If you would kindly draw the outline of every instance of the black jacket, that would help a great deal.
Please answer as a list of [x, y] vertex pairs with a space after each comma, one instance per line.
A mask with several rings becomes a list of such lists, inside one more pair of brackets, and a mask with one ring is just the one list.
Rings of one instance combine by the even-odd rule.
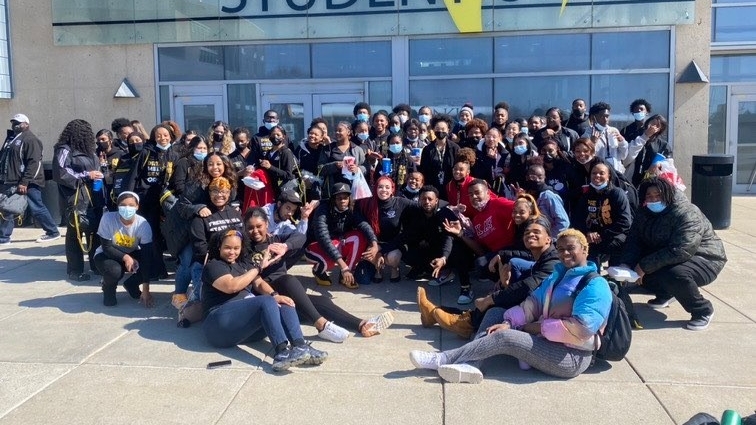
[[597, 232], [601, 236], [602, 242], [595, 247], [598, 251], [605, 252], [611, 248], [620, 248], [624, 243], [632, 222], [632, 216], [628, 200], [623, 190], [610, 184], [607, 188], [599, 191], [592, 187], [588, 188], [586, 193], [581, 197], [575, 209], [571, 222], [574, 228], [586, 234], [590, 232]]
[[346, 233], [353, 230], [357, 230], [363, 233], [367, 239], [369, 243], [377, 242], [376, 236], [372, 229], [362, 214], [356, 210], [348, 209], [341, 213], [331, 206], [329, 202], [323, 201], [313, 213], [308, 229], [309, 239], [318, 242], [333, 260], [338, 260], [342, 257], [338, 249], [334, 247], [331, 240], [340, 238]]
[[258, 243], [253, 243], [245, 233], [245, 251], [243, 257], [244, 261], [252, 263], [259, 263], [262, 257], [262, 253], [270, 244], [277, 243], [285, 243], [288, 249], [285, 256], [280, 260], [270, 265], [262, 271], [261, 276], [268, 282], [275, 280], [287, 274], [287, 269], [295, 264], [287, 264], [291, 258], [291, 254], [305, 246], [306, 236], [298, 232], [293, 232], [287, 235], [269, 235], [266, 241]]
[[0, 183], [11, 185], [21, 185], [26, 186], [33, 184], [43, 188], [45, 183], [44, 172], [42, 165], [43, 147], [41, 141], [28, 129], [13, 137], [6, 140], [0, 153]]
[[79, 183], [84, 183], [91, 187], [91, 183], [88, 172], [100, 169], [99, 160], [94, 153], [91, 155], [76, 151], [72, 151], [68, 145], [60, 145], [55, 148], [53, 163], [53, 179], [58, 185], [59, 193], [63, 199], [70, 200], [75, 194]]
[[419, 205], [412, 205], [406, 209], [402, 219], [403, 227], [401, 251], [406, 252], [413, 250], [430, 250], [434, 253], [430, 255], [435, 258], [443, 256], [448, 259], [452, 249], [454, 237], [444, 230], [443, 224], [446, 219], [453, 221], [458, 220], [454, 213], [446, 207], [448, 203], [440, 199], [438, 208], [431, 217], [427, 217]]
[[[552, 245], [534, 264], [531, 270], [531, 274], [520, 281], [529, 287], [531, 292], [540, 286], [543, 280], [550, 276], [559, 260], [557, 252]], [[491, 295], [496, 306], [508, 303], [511, 296], [506, 290], [498, 290]]]
[[226, 206], [223, 210], [219, 210], [213, 204], [209, 207], [212, 213], [209, 217], [195, 217], [192, 221], [190, 230], [193, 247], [193, 251], [194, 261], [204, 265], [205, 257], [208, 251], [208, 242], [213, 233], [230, 229], [234, 229], [241, 230], [243, 224], [241, 214], [234, 208], [230, 206]]
[[454, 164], [456, 155], [459, 150], [459, 145], [447, 138], [445, 150], [443, 152], [443, 157], [439, 157], [439, 152], [434, 142], [424, 147], [421, 154], [421, 162], [418, 169], [425, 177], [425, 184], [434, 186], [439, 192], [442, 199], [447, 200], [446, 188], [446, 184], [452, 180], [452, 171]]

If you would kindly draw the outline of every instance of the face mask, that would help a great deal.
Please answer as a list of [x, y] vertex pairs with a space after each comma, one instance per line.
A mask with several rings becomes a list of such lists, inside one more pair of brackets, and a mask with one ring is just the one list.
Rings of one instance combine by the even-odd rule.
[[487, 205], [487, 203], [490, 201], [488, 200], [477, 203], [473, 203], [473, 207], [478, 211], [483, 211]]
[[401, 128], [400, 126], [396, 125], [395, 126], [391, 126], [390, 129], [391, 133], [395, 134], [400, 132]]
[[404, 115], [400, 115], [399, 118], [401, 123], [403, 124], [408, 120], [407, 116]]
[[280, 146], [283, 142], [283, 138], [278, 137], [270, 139], [273, 146]]
[[128, 145], [129, 154], [133, 155], [138, 153], [142, 151], [143, 147], [143, 143], [134, 143]]
[[169, 144], [164, 146], [159, 144], [156, 144], [156, 147], [162, 151], [166, 151], [172, 146]]
[[530, 180], [526, 180], [523, 184], [523, 188], [526, 190], [530, 192], [535, 192], [539, 193], [543, 191], [546, 185], [543, 183], [535, 181]]
[[458, 123], [459, 126], [463, 128], [466, 126], [467, 122], [466, 122], [459, 120]]
[[439, 139], [443, 140], [447, 138], [449, 133], [441, 131], [440, 132], [436, 132], [437, 139]]
[[577, 162], [581, 164], [582, 165], [584, 165], [590, 162], [593, 158], [589, 158], [585, 159], [582, 160], [578, 159], [577, 158]]
[[201, 152], [196, 152], [196, 150], [193, 154], [194, 158], [200, 161], [203, 161], [207, 155], [207, 153]]
[[572, 115], [578, 118], [582, 118], [583, 114], [581, 110], [577, 109], [573, 109], [572, 111]]
[[125, 220], [129, 220], [133, 218], [136, 214], [137, 208], [132, 206], [119, 206], [118, 208], [118, 212], [121, 217]]
[[110, 143], [108, 142], [98, 142], [97, 144], [100, 150], [104, 152], [107, 152], [110, 148]]
[[361, 141], [365, 141], [369, 139], [369, 133], [358, 133], [357, 136]]
[[395, 154], [398, 154], [402, 152], [403, 148], [401, 144], [393, 144], [389, 145], [389, 151]]
[[359, 121], [364, 122], [368, 122], [369, 118], [369, 115], [364, 113], [359, 113], [361, 114], [357, 114], [356, 119]]
[[416, 138], [408, 138], [407, 140], [413, 143], [415, 143], [419, 140], [416, 136]]
[[21, 123], [20, 123], [13, 125], [12, 128], [15, 134], [18, 134], [22, 132], [23, 131]]
[[412, 194], [416, 194], [418, 193], [420, 189], [419, 188], [415, 189], [412, 188], [406, 185], [405, 190], [406, 191]]
[[277, 121], [269, 122], [265, 121], [267, 122], [264, 122], [264, 127], [265, 125], [266, 129], [270, 130], [275, 127], [276, 127], [278, 123]]
[[597, 185], [593, 183], [590, 183], [590, 186], [597, 190], [597, 191], [605, 189], [608, 185], [608, 182], [604, 182], [603, 184]]
[[602, 132], [607, 128], [602, 125], [598, 123], [595, 123], [594, 126], [599, 132]]
[[505, 139], [507, 142], [507, 143], [511, 145], [513, 142], [513, 138], [509, 137], [505, 137]]
[[419, 115], [418, 118], [419, 122], [426, 124], [430, 122], [430, 116], [426, 115]]
[[428, 133], [420, 133], [419, 138], [422, 140], [426, 140], [428, 136]]
[[525, 134], [529, 134], [529, 130], [528, 127], [522, 127], [520, 131]]
[[213, 133], [213, 141], [217, 143], [217, 142], [221, 142], [223, 139], [224, 135], [220, 134]]
[[650, 211], [655, 213], [659, 213], [665, 210], [667, 206], [667, 205], [660, 201], [656, 202], [648, 202], [647, 201], [646, 206]]
[[543, 155], [544, 159], [544, 162], [548, 163], [552, 163], [554, 161], [555, 157], [554, 155], [550, 154], [545, 154]]
[[514, 153], [518, 155], [524, 155], [527, 151], [527, 146], [522, 145], [518, 145], [514, 147]]
[[646, 117], [647, 116], [646, 112], [635, 112], [637, 113], [633, 113], [633, 116], [636, 121], [643, 121]]

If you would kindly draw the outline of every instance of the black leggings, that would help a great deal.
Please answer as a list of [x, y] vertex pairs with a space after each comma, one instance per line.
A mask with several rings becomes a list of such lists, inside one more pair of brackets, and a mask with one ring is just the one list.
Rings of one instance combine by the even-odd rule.
[[315, 295], [308, 295], [300, 282], [296, 277], [288, 275], [284, 275], [270, 282], [271, 287], [282, 295], [288, 296], [294, 301], [297, 313], [302, 317], [314, 322], [322, 317], [335, 322], [341, 326], [354, 329], [359, 331], [359, 325], [363, 320], [352, 315], [336, 305], [328, 297]]
[[[94, 256], [94, 261], [103, 279], [103, 287], [115, 287], [124, 274], [124, 266], [123, 261], [111, 259], [102, 252]], [[150, 269], [149, 267], [140, 266], [136, 273], [135, 273], [128, 279], [138, 279], [139, 283], [149, 281], [148, 277], [143, 275], [144, 272]], [[141, 265], [141, 254], [138, 250], [128, 254]]]

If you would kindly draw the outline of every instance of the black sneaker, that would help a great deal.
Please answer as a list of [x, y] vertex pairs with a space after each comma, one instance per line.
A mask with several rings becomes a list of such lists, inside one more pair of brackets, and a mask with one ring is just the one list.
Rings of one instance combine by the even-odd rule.
[[686, 329], [691, 330], [698, 331], [707, 329], [709, 327], [711, 320], [713, 316], [713, 312], [712, 314], [700, 316], [693, 316], [690, 321], [686, 325]]
[[117, 305], [116, 292], [116, 286], [102, 286], [103, 296], [103, 305], [108, 307]]
[[289, 347], [278, 353], [274, 357], [272, 367], [273, 371], [283, 371], [288, 369], [291, 367], [301, 365], [309, 361], [311, 355], [306, 345], [303, 347]]
[[142, 293], [139, 287], [140, 282], [139, 281], [139, 274], [133, 274], [122, 283], [124, 287], [133, 299], [140, 299]]
[[75, 282], [81, 282], [88, 281], [92, 278], [91, 277], [88, 273], [69, 273], [68, 275], [68, 279]]
[[324, 351], [318, 350], [312, 347], [311, 342], [308, 342], [306, 348], [308, 350], [310, 357], [305, 364], [310, 365], [319, 365], [323, 363], [328, 357], [328, 353]]
[[312, 273], [315, 278], [317, 284], [321, 286], [332, 286], [331, 279], [328, 273], [324, 271], [320, 273], [316, 272], [313, 268]]
[[648, 306], [654, 309], [661, 309], [666, 308], [675, 301], [675, 297], [661, 297], [657, 296], [647, 302]]
[[407, 272], [406, 277], [409, 280], [417, 280], [427, 273], [422, 269], [417, 267], [413, 267]]

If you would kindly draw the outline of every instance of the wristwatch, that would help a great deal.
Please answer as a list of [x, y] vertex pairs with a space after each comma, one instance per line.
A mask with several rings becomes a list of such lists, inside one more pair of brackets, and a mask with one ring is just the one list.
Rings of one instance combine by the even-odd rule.
[[269, 294], [272, 297], [274, 297], [280, 294], [276, 291], [274, 291]]

